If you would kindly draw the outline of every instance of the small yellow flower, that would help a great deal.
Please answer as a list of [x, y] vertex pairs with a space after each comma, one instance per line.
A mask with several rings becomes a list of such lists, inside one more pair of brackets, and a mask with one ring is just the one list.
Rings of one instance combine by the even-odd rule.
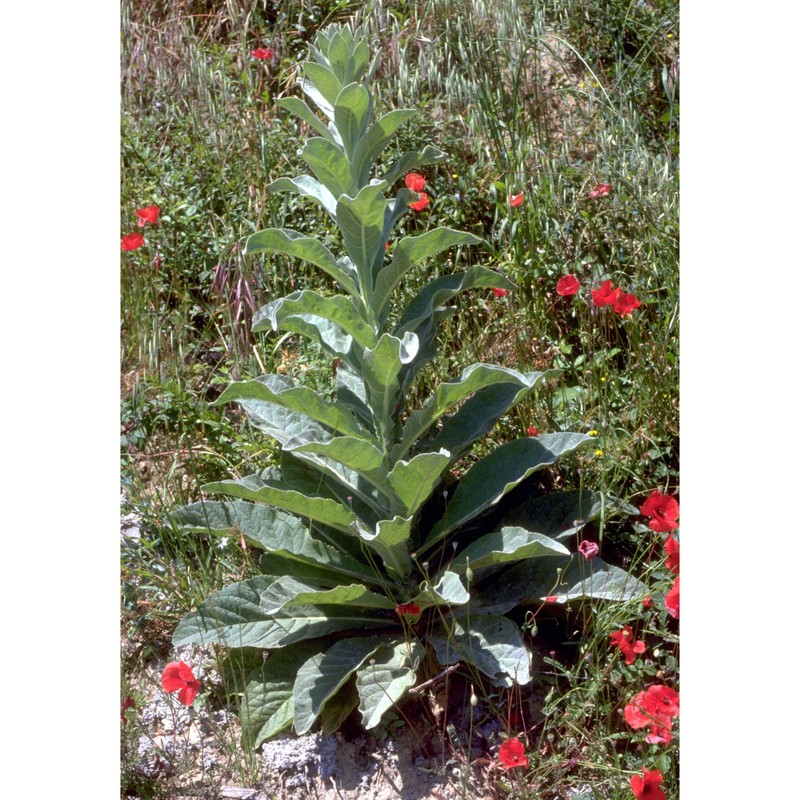
[[595, 452], [596, 457], [597, 456], [601, 456], [603, 455], [603, 451], [601, 449], [597, 449]]
[[593, 87], [595, 88], [599, 88], [599, 83], [595, 81], [593, 83]]
[[583, 89], [585, 86], [585, 84], [582, 80], [579, 84], [579, 88]]
[[671, 38], [673, 37], [673, 33], [671, 32], [667, 34], [667, 38]]
[[456, 173], [452, 173], [451, 177], [454, 179], [456, 179], [458, 178], [458, 174]]
[[593, 429], [588, 432], [589, 437], [590, 436], [596, 436], [598, 435], [598, 431], [594, 429]]
[[605, 382], [607, 377], [603, 376], [599, 378], [601, 382]]

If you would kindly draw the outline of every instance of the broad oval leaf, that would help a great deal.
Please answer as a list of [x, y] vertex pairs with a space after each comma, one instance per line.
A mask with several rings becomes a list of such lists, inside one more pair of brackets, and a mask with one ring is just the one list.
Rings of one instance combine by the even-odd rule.
[[419, 509], [439, 484], [439, 480], [442, 474], [447, 468], [451, 460], [449, 452], [443, 450], [436, 453], [422, 453], [417, 455], [409, 461], [398, 461], [387, 477], [388, 482], [402, 507], [399, 511], [405, 516], [411, 516]]
[[362, 137], [370, 120], [372, 108], [372, 100], [370, 94], [363, 86], [356, 83], [350, 83], [343, 88], [336, 99], [334, 107], [334, 120], [343, 144], [345, 152], [351, 161], [357, 144]]
[[300, 605], [343, 605], [375, 609], [394, 610], [396, 604], [385, 596], [371, 591], [359, 584], [342, 585], [331, 589], [320, 588], [311, 584], [299, 581], [292, 577], [287, 576], [275, 580], [261, 595], [261, 606], [269, 613], [276, 613], [288, 607]]
[[318, 201], [332, 218], [336, 222], [336, 199], [328, 188], [311, 176], [307, 175], [302, 175], [296, 178], [281, 177], [269, 184], [266, 189], [271, 192], [291, 192], [310, 197]]
[[558, 542], [544, 535], [526, 530], [520, 527], [507, 526], [486, 535], [469, 545], [450, 562], [449, 569], [461, 574], [468, 568], [474, 570], [525, 559], [554, 555], [569, 555], [569, 550]]
[[358, 188], [353, 177], [349, 161], [341, 149], [328, 139], [315, 137], [308, 140], [302, 149], [300, 155], [311, 168], [319, 181], [336, 198], [345, 195], [355, 195]]

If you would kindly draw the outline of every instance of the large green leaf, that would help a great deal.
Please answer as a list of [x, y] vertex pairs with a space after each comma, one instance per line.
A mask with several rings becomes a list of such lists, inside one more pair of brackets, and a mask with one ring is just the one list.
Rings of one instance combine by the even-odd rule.
[[295, 178], [280, 177], [267, 186], [267, 190], [271, 192], [290, 192], [313, 198], [319, 202], [336, 222], [336, 199], [329, 189], [310, 175], [302, 175]]
[[[323, 65], [312, 62], [306, 62], [304, 65], [304, 71], [307, 78], [311, 80], [314, 86], [328, 104], [333, 107], [342, 88], [341, 82], [331, 69]], [[305, 92], [314, 99], [306, 86], [302, 86]], [[325, 108], [320, 108], [327, 114]]]
[[418, 325], [428, 319], [434, 311], [462, 292], [472, 288], [504, 288], [509, 290], [515, 288], [513, 283], [498, 273], [483, 267], [475, 266], [463, 272], [449, 274], [432, 280], [417, 294], [405, 309], [394, 331], [396, 336], [407, 330], [415, 330]]
[[298, 82], [303, 91], [310, 99], [330, 121], [331, 132], [334, 136], [336, 141], [340, 139], [333, 123], [334, 114], [332, 105], [317, 88], [312, 81], [299, 77]]
[[457, 555], [450, 563], [449, 569], [461, 574], [468, 568], [478, 570], [482, 568], [524, 559], [552, 555], [569, 555], [569, 550], [558, 542], [539, 533], [531, 532], [520, 527], [507, 526], [486, 535], [474, 542]]
[[637, 509], [609, 495], [602, 495], [586, 489], [574, 489], [561, 492], [551, 492], [528, 501], [505, 517], [503, 523], [509, 525], [519, 525], [527, 529], [539, 532], [556, 540], [563, 541], [576, 533], [584, 526], [599, 515], [604, 506], [606, 513], [620, 511], [627, 514], [639, 514]]
[[493, 365], [477, 363], [467, 367], [457, 381], [440, 384], [421, 410], [413, 412], [406, 423], [401, 441], [393, 451], [393, 457], [402, 457], [412, 446], [437, 420], [459, 403], [476, 392], [489, 386], [502, 383], [515, 385], [519, 390], [515, 398], [517, 402], [526, 394], [534, 390], [543, 380], [545, 373], [535, 372], [524, 374], [508, 368]]
[[357, 670], [386, 640], [376, 637], [354, 637], [337, 642], [326, 652], [314, 656], [304, 663], [298, 672], [293, 692], [294, 704], [294, 725], [296, 733], [303, 735], [310, 730], [320, 713], [324, 705], [346, 682], [351, 674]]
[[458, 575], [448, 570], [442, 573], [438, 581], [433, 586], [426, 580], [421, 586], [421, 591], [411, 600], [419, 605], [421, 609], [443, 605], [464, 605], [470, 601], [470, 594], [465, 588]]
[[366, 431], [356, 419], [350, 410], [339, 403], [326, 400], [308, 387], [293, 385], [292, 381], [285, 376], [269, 374], [249, 381], [231, 383], [215, 402], [219, 404], [232, 401], [257, 400], [282, 406], [314, 420], [322, 424], [335, 434], [344, 434], [362, 439], [367, 442], [376, 442], [373, 436]]
[[316, 115], [306, 102], [299, 98], [291, 97], [280, 98], [275, 101], [276, 106], [284, 108], [295, 114], [297, 116], [324, 138], [328, 138], [332, 141], [336, 141], [331, 131]]
[[301, 564], [320, 569], [329, 576], [334, 573], [340, 577], [354, 578], [372, 583], [376, 581], [374, 573], [369, 567], [334, 547], [312, 538], [307, 528], [300, 519], [285, 512], [260, 503], [251, 503], [237, 500], [228, 502], [208, 501], [195, 503], [173, 512], [175, 518], [184, 530], [229, 533], [232, 529], [243, 534], [249, 544], [284, 559], [290, 567]]
[[402, 366], [411, 362], [417, 354], [419, 342], [415, 334], [409, 333], [401, 339], [388, 334], [383, 334], [375, 348], [365, 351], [362, 364], [362, 376], [368, 389], [371, 408], [376, 419], [380, 424], [379, 434], [388, 438], [392, 416], [399, 399], [400, 384], [397, 378]]
[[358, 670], [356, 684], [361, 701], [359, 707], [365, 729], [370, 729], [378, 725], [384, 713], [391, 708], [416, 681], [416, 671], [425, 655], [425, 649], [419, 641], [400, 641], [384, 645], [377, 650], [373, 658]]
[[[491, 431], [497, 422], [507, 411], [527, 394], [528, 389], [521, 389], [515, 384], [497, 384], [485, 388], [477, 392], [462, 405], [454, 414], [443, 421], [440, 431], [434, 438], [430, 446], [437, 449], [445, 448], [451, 452], [454, 461], [467, 452], [473, 443]], [[561, 374], [560, 370], [548, 370], [544, 375], [544, 380], [548, 380]]]
[[391, 262], [380, 270], [375, 280], [375, 288], [372, 306], [377, 309], [379, 318], [385, 318], [391, 293], [400, 283], [404, 275], [416, 264], [430, 256], [452, 247], [479, 243], [480, 239], [474, 235], [444, 227], [440, 227], [426, 232], [418, 236], [405, 236], [396, 243]]
[[269, 504], [347, 532], [351, 532], [357, 517], [352, 512], [334, 500], [322, 496], [310, 495], [291, 489], [287, 489], [285, 483], [274, 475], [275, 474], [267, 469], [236, 481], [228, 480], [209, 483], [201, 487], [203, 491], [210, 493], [217, 492], [230, 496]]
[[263, 308], [254, 319], [252, 328], [253, 332], [284, 329], [284, 323], [287, 319], [299, 316], [304, 319], [310, 316], [317, 316], [336, 324], [345, 331], [364, 348], [374, 347], [377, 341], [375, 329], [363, 319], [354, 302], [350, 298], [340, 295], [325, 297], [312, 290], [307, 289], [296, 292], [272, 302]]
[[338, 198], [342, 195], [355, 195], [358, 188], [352, 175], [350, 164], [342, 150], [329, 140], [318, 137], [314, 137], [307, 140], [300, 154], [310, 167], [321, 184], [325, 186], [333, 196]]
[[319, 652], [319, 644], [302, 642], [295, 645], [272, 652], [268, 660], [249, 672], [241, 688], [240, 715], [243, 737], [251, 747], [258, 748], [262, 743], [291, 725], [294, 714], [293, 689], [298, 669], [312, 656]]
[[372, 265], [377, 260], [382, 260], [384, 256], [384, 223], [387, 210], [387, 203], [383, 193], [387, 185], [380, 181], [374, 181], [360, 189], [359, 193], [351, 192], [339, 196], [336, 211], [337, 222], [341, 230], [345, 247], [357, 271], [363, 298], [368, 301], [373, 288]]
[[[281, 323], [281, 328], [286, 331], [300, 334], [312, 340], [316, 341], [335, 358], [345, 359], [357, 364], [358, 360], [354, 354], [353, 339], [339, 325], [319, 316], [313, 315], [296, 314], [282, 318]], [[260, 328], [263, 320], [271, 318], [275, 306], [282, 304], [280, 299], [260, 308], [253, 317], [253, 326]]]
[[623, 570], [608, 564], [598, 557], [587, 561], [581, 556], [547, 556], [523, 561], [499, 572], [492, 572], [485, 581], [478, 579], [478, 589], [473, 591], [473, 599], [483, 612], [505, 613], [524, 600], [531, 602], [542, 602], [549, 598], [551, 602], [564, 603], [585, 598], [615, 601], [624, 601], [644, 597], [648, 591], [645, 585]]
[[439, 163], [445, 159], [446, 155], [439, 149], [431, 145], [426, 145], [422, 151], [409, 151], [404, 153], [392, 164], [383, 177], [383, 178], [390, 186], [398, 179], [410, 171], [426, 165]]
[[385, 567], [391, 576], [396, 579], [402, 579], [411, 572], [412, 566], [409, 554], [408, 543], [411, 533], [412, 517], [404, 518], [398, 515], [390, 519], [378, 521], [374, 531], [363, 525], [360, 521], [356, 523], [359, 535], [369, 548], [376, 552], [380, 557]]
[[411, 516], [420, 508], [437, 486], [441, 475], [447, 468], [450, 462], [450, 455], [446, 450], [435, 453], [422, 453], [417, 455], [409, 461], [398, 460], [386, 479], [403, 507], [399, 511], [405, 516]]
[[527, 684], [531, 680], [530, 665], [530, 656], [518, 627], [508, 617], [485, 614], [478, 614], [466, 619], [454, 620], [449, 635], [431, 635], [427, 640], [433, 645], [439, 662], [443, 665], [453, 664], [462, 661], [472, 664], [487, 676], [494, 685], [508, 687]]
[[416, 114], [416, 111], [407, 109], [396, 109], [383, 116], [372, 125], [356, 146], [352, 159], [353, 169], [356, 175], [359, 187], [365, 185], [369, 178], [371, 168], [387, 145], [400, 125]]
[[373, 592], [359, 584], [342, 585], [331, 589], [326, 589], [286, 576], [274, 581], [261, 595], [261, 605], [269, 613], [276, 613], [291, 606], [314, 604], [354, 606], [360, 608], [394, 610], [396, 604], [385, 596]]
[[448, 507], [446, 516], [437, 523], [421, 549], [428, 550], [450, 532], [498, 502], [505, 494], [534, 472], [553, 463], [563, 455], [573, 451], [593, 438], [583, 434], [573, 433], [555, 433], [518, 439], [501, 446], [472, 467], [461, 480]]
[[279, 229], [271, 228], [252, 234], [246, 242], [245, 255], [276, 252], [303, 259], [321, 269], [336, 280], [342, 288], [351, 295], [357, 295], [357, 287], [353, 277], [334, 257], [328, 248], [316, 239], [290, 229]]
[[351, 83], [343, 87], [337, 98], [334, 107], [334, 120], [342, 141], [345, 152], [351, 161], [357, 144], [365, 132], [370, 120], [372, 109], [372, 99], [368, 91], [362, 86], [357, 83]]

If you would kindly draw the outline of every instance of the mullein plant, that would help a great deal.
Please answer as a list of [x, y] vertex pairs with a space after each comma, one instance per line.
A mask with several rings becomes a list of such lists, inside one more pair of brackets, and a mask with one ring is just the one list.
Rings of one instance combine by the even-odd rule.
[[437, 326], [454, 296], [473, 288], [513, 289], [511, 281], [481, 265], [431, 280], [403, 309], [392, 308], [392, 296], [411, 268], [431, 256], [481, 242], [475, 235], [442, 227], [398, 239], [387, 253], [393, 227], [410, 208], [424, 200], [417, 177], [404, 181], [410, 171], [442, 161], [445, 154], [432, 146], [400, 155], [387, 167], [378, 166], [379, 157], [413, 111], [399, 108], [375, 119], [369, 86], [376, 67], [362, 31], [335, 23], [317, 33], [299, 85], [320, 116], [301, 98], [277, 101], [315, 131], [300, 153], [313, 174], [275, 180], [269, 190], [294, 193], [321, 205], [342, 237], [338, 256], [318, 239], [295, 230], [274, 228], [254, 233], [247, 242], [247, 254], [282, 254], [303, 259], [333, 277], [342, 293], [330, 297], [306, 288], [269, 303], [256, 313], [253, 330], [297, 333], [317, 343], [337, 366], [332, 394], [318, 392], [275, 373], [230, 385], [217, 402], [240, 402], [255, 427], [280, 443], [280, 461], [242, 479], [208, 483], [203, 490], [229, 499], [199, 502], [176, 511], [176, 523], [185, 531], [239, 536], [261, 552], [259, 577], [228, 585], [179, 622], [173, 644], [220, 643], [229, 649], [227, 680], [239, 699], [244, 735], [253, 747], [290, 726], [300, 735], [316, 726], [331, 732], [358, 706], [364, 726], [371, 729], [410, 688], [437, 669], [458, 663], [481, 672], [495, 686], [529, 683], [531, 657], [522, 632], [506, 614], [521, 603], [567, 602], [585, 597], [625, 600], [646, 590], [623, 570], [570, 552], [566, 544], [599, 509], [598, 497], [588, 491], [545, 495], [496, 525], [482, 522], [511, 488], [592, 439], [580, 433], [560, 432], [510, 441], [472, 465], [452, 490], [452, 466], [514, 406], [559, 372], [524, 372], [485, 363], [472, 364], [455, 380], [440, 383], [420, 409], [407, 409], [408, 395], [422, 366], [435, 357]]

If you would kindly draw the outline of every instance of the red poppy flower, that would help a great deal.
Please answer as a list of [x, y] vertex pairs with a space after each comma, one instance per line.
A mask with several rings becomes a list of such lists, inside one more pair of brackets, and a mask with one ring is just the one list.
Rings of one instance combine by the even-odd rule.
[[399, 616], [410, 615], [415, 616], [420, 614], [421, 610], [419, 605], [415, 603], [401, 603], [396, 606], [396, 611]]
[[654, 604], [652, 597], [648, 595], [643, 598], [641, 602], [643, 607], [648, 608], [653, 608]]
[[268, 59], [272, 59], [274, 55], [273, 51], [268, 47], [264, 47], [262, 48], [258, 48], [254, 50], [249, 54], [255, 58], [261, 60]]
[[633, 631], [630, 625], [625, 625], [622, 630], [611, 634], [610, 638], [612, 643], [616, 645], [625, 657], [625, 662], [629, 665], [634, 663], [637, 654], [641, 654], [645, 652], [645, 644], [642, 640], [634, 641]]
[[611, 280], [603, 281], [599, 290], [592, 289], [591, 292], [593, 300], [595, 306], [600, 307], [608, 305], [613, 305], [617, 300], [621, 293], [621, 288], [613, 288]]
[[564, 276], [557, 282], [556, 289], [557, 294], [561, 296], [571, 296], [576, 294], [579, 290], [580, 284], [577, 278], [572, 273]]
[[679, 715], [679, 695], [675, 690], [663, 685], [654, 685], [636, 695], [624, 709], [624, 716], [629, 726], [635, 729], [650, 727], [650, 733], [646, 738], [647, 743], [669, 743], [671, 739], [672, 719]]
[[416, 211], [420, 211], [429, 205], [429, 198], [425, 192], [418, 192], [420, 199], [412, 203], [408, 203], [408, 207]]
[[501, 745], [499, 751], [499, 759], [501, 766], [505, 769], [509, 769], [520, 766], [528, 767], [529, 763], [525, 753], [525, 748], [522, 742], [518, 738], [514, 737], [506, 740]]
[[589, 193], [589, 199], [597, 199], [603, 197], [608, 197], [611, 192], [611, 184], [598, 183]]
[[505, 297], [508, 293], [506, 289], [500, 288], [494, 288], [493, 287], [492, 292], [496, 297]]
[[676, 575], [679, 575], [679, 541], [675, 539], [671, 533], [670, 533], [664, 543], [664, 548], [666, 555], [665, 564], [668, 569]]
[[595, 557], [599, 551], [599, 547], [597, 543], [586, 540], [582, 540], [578, 547], [578, 550], [584, 557], [588, 561]]
[[676, 500], [655, 490], [651, 494], [640, 509], [640, 513], [645, 516], [653, 517], [649, 523], [649, 528], [656, 532], [670, 532], [678, 527], [677, 519], [679, 515], [679, 505]]
[[555, 603], [559, 601], [559, 597], [557, 596], [546, 596], [544, 602], [549, 603]]
[[633, 310], [640, 307], [641, 303], [635, 295], [622, 293], [618, 297], [613, 304], [613, 310], [621, 316], [630, 316]]
[[138, 233], [132, 233], [123, 237], [121, 241], [121, 250], [126, 251], [134, 250], [144, 245], [144, 237]]
[[666, 800], [666, 796], [660, 787], [663, 777], [659, 770], [649, 770], [645, 767], [643, 770], [643, 776], [633, 775], [630, 779], [630, 786], [636, 800]]
[[154, 205], [136, 211], [136, 214], [139, 218], [137, 225], [141, 227], [148, 223], [153, 224], [156, 223], [160, 212], [160, 208]]
[[667, 611], [674, 619], [679, 619], [679, 602], [680, 596], [679, 581], [679, 577], [677, 577], [674, 582], [673, 586], [664, 598]]
[[415, 192], [422, 192], [425, 186], [426, 178], [419, 174], [411, 172], [405, 176], [405, 186]]
[[517, 207], [521, 206], [524, 202], [524, 192], [520, 192], [519, 194], [515, 195], [509, 195], [508, 200], [511, 207]]
[[527, 431], [528, 436], [529, 436], [533, 437], [538, 436], [539, 432], [535, 427], [531, 425], [532, 426], [528, 426]]
[[178, 691], [178, 701], [187, 706], [191, 706], [199, 690], [201, 682], [196, 680], [191, 668], [181, 661], [168, 663], [162, 674], [162, 688], [169, 693]]

